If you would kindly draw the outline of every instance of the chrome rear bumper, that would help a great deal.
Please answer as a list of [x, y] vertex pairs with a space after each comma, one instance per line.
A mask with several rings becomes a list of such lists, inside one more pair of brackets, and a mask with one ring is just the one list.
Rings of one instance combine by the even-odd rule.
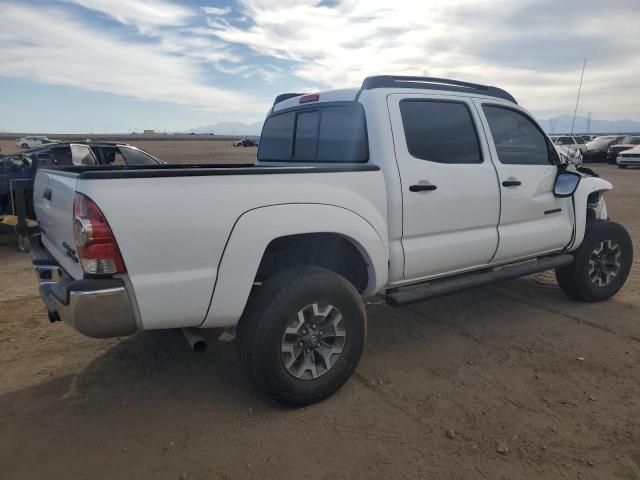
[[55, 260], [40, 243], [39, 236], [33, 236], [32, 241], [32, 260], [40, 285], [40, 294], [47, 308], [51, 322], [61, 320], [86, 336], [97, 338], [106, 338], [130, 335], [137, 331], [134, 309], [129, 295], [122, 279], [114, 278], [74, 280], [66, 274]]

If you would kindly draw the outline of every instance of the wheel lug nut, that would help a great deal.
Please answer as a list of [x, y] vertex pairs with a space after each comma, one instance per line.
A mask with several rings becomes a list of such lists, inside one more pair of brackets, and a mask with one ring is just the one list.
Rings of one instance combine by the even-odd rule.
[[313, 324], [312, 327], [314, 330], [316, 328], [316, 324]]
[[299, 342], [299, 346], [301, 347], [305, 344], [303, 342]]

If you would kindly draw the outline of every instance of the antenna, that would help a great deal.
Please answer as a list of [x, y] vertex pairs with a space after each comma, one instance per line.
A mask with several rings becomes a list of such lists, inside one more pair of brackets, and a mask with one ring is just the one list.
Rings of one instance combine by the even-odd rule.
[[579, 102], [584, 75], [584, 73], [586, 66], [587, 59], [585, 58], [584, 60], [582, 72], [579, 87], [574, 113], [573, 118], [571, 130], [571, 135], [573, 135], [576, 116]]

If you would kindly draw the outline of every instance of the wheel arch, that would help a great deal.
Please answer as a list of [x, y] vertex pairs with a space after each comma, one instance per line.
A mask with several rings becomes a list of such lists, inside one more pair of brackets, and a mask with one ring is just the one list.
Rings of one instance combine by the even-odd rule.
[[[574, 195], [576, 222], [576, 233], [573, 245], [570, 250], [576, 250], [581, 244], [584, 238], [588, 218], [598, 218], [607, 219], [607, 214], [606, 206], [602, 198], [602, 194], [613, 189], [612, 184], [604, 179], [596, 177], [583, 177]], [[595, 205], [593, 202], [594, 197], [602, 200], [602, 205]]]
[[[322, 204], [286, 204], [261, 207], [244, 213], [236, 222], [229, 237], [218, 268], [217, 278], [208, 312], [201, 327], [234, 326], [242, 314], [254, 283], [279, 270], [277, 258], [272, 255], [279, 250], [283, 253], [290, 244], [303, 251], [304, 255], [293, 255], [296, 261], [283, 263], [282, 268], [297, 265], [314, 265], [331, 270], [344, 276], [353, 283], [362, 295], [370, 295], [382, 289], [387, 282], [388, 268], [388, 251], [386, 231], [380, 233], [365, 218], [346, 208]], [[349, 271], [340, 271], [340, 262], [330, 257], [332, 253], [340, 252], [347, 261], [355, 262], [352, 275]], [[363, 274], [359, 262], [364, 262], [366, 270], [366, 284], [357, 280]]]

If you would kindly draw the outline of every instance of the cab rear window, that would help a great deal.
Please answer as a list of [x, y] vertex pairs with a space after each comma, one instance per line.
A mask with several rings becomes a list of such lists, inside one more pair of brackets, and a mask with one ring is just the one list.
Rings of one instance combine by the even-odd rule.
[[328, 162], [366, 162], [369, 155], [364, 111], [360, 103], [350, 103], [337, 105], [333, 104], [319, 105], [271, 115], [265, 122], [260, 140], [258, 155], [258, 161]]

